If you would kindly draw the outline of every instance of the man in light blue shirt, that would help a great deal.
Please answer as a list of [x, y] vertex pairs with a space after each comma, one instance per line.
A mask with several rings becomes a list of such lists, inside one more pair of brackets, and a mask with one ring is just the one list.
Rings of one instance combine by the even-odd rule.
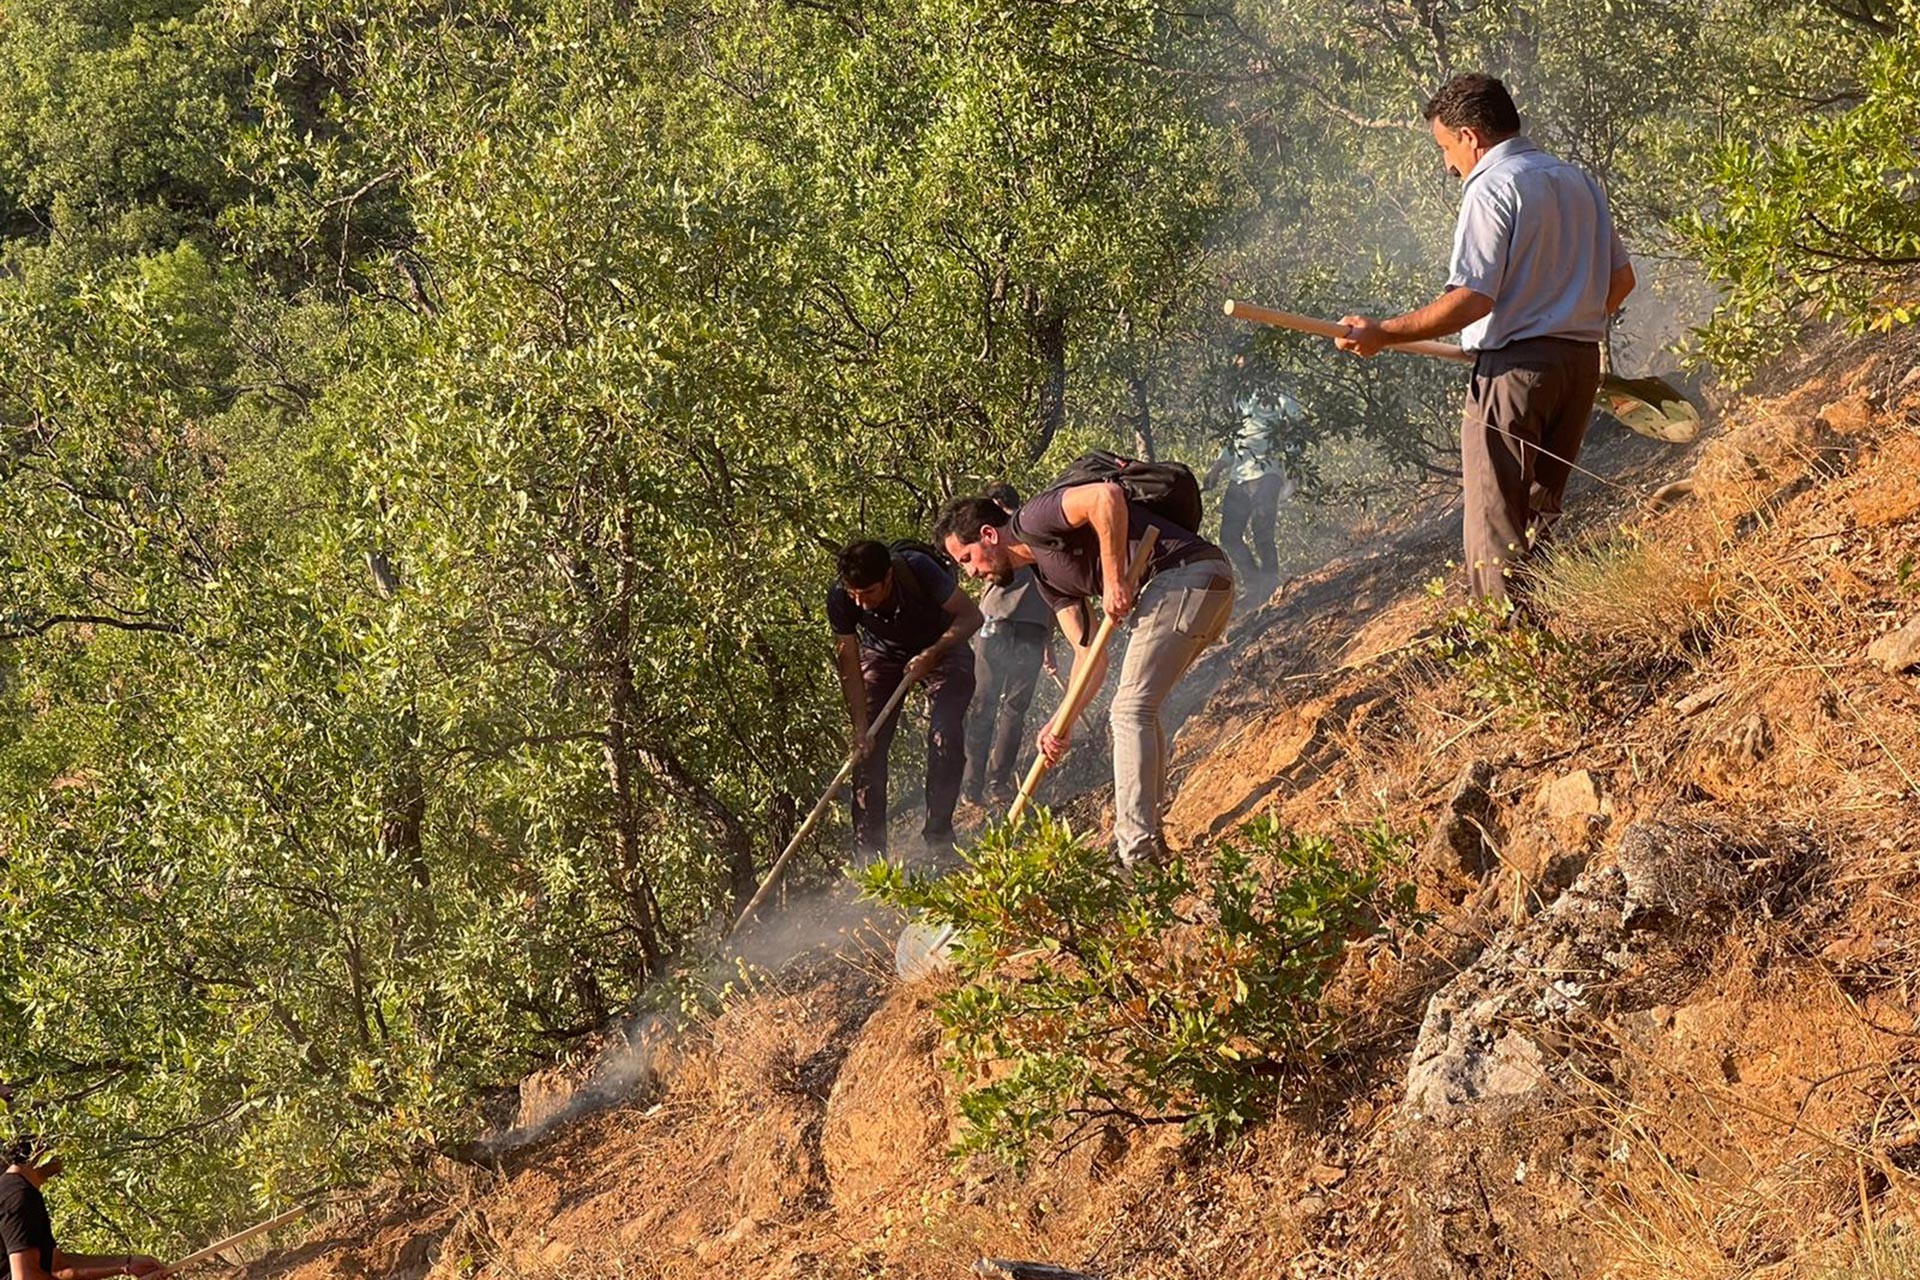
[[1281, 437], [1289, 425], [1305, 416], [1301, 405], [1288, 392], [1253, 390], [1236, 398], [1237, 428], [1203, 478], [1202, 489], [1210, 489], [1223, 475], [1228, 483], [1221, 502], [1221, 544], [1244, 584], [1261, 577], [1277, 580], [1279, 570], [1275, 537], [1279, 506], [1297, 489], [1283, 458]]
[[1466, 73], [1441, 88], [1424, 112], [1447, 165], [1464, 183], [1447, 289], [1428, 305], [1385, 321], [1347, 315], [1339, 347], [1369, 357], [1387, 345], [1460, 333], [1463, 347], [1477, 354], [1461, 424], [1465, 547], [1470, 588], [1477, 598], [1498, 604], [1508, 598], [1512, 572], [1549, 533], [1561, 510], [1561, 498], [1590, 419], [1600, 376], [1599, 345], [1609, 318], [1636, 284], [1633, 269], [1612, 223], [1605, 193], [1589, 174], [1543, 152], [1520, 133], [1520, 117], [1503, 83], [1491, 77]]

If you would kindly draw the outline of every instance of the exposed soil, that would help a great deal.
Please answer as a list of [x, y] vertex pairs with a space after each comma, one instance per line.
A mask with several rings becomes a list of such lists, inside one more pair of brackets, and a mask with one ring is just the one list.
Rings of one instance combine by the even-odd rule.
[[[1248, 612], [1187, 685], [1169, 836], [1196, 851], [1262, 811], [1307, 831], [1380, 821], [1429, 833], [1416, 872], [1436, 926], [1397, 956], [1356, 949], [1337, 997], [1352, 1021], [1351, 1044], [1279, 1117], [1223, 1148], [1164, 1129], [1092, 1131], [1021, 1177], [945, 1157], [960, 1120], [931, 1010], [939, 982], [901, 986], [842, 894], [833, 923], [761, 954], [803, 952], [708, 1023], [685, 1028], [643, 1088], [482, 1170], [446, 1168], [244, 1268], [247, 1277], [959, 1277], [980, 1257], [1040, 1259], [1111, 1277], [1811, 1275], [1911, 1221], [1920, 1151], [1920, 674], [1888, 672], [1865, 658], [1871, 640], [1920, 616], [1920, 395], [1911, 348], [1887, 341], [1781, 372], [1770, 395], [1723, 406], [1705, 441], [1677, 450], [1597, 427], [1569, 501], [1568, 541], [1624, 527], [1711, 590], [1708, 621], [1664, 637], [1631, 600], [1621, 631], [1584, 604], [1547, 617], [1549, 628], [1592, 638], [1574, 711], [1525, 723], [1493, 710], [1424, 641], [1442, 608], [1422, 589], [1454, 556], [1457, 513], [1438, 497]], [[1099, 790], [1078, 802], [1098, 822]]]

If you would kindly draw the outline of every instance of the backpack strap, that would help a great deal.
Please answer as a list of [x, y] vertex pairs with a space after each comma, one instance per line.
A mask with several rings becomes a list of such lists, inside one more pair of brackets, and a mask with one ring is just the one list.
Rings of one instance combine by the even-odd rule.
[[903, 593], [902, 604], [906, 606], [917, 607], [926, 603], [928, 597], [924, 585], [913, 567], [899, 551], [892, 551], [890, 557], [895, 589]]

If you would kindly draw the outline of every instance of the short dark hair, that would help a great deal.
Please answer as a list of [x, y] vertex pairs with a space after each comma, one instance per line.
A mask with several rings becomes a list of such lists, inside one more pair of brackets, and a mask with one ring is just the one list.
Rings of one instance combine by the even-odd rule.
[[943, 510], [934, 528], [935, 541], [943, 546], [950, 535], [963, 546], [978, 543], [982, 527], [1003, 528], [1011, 518], [1008, 510], [990, 497], [978, 496], [954, 499]]
[[6, 1139], [4, 1146], [0, 1151], [6, 1165], [33, 1165], [46, 1148], [46, 1143], [39, 1135], [29, 1134], [17, 1134]]
[[1430, 122], [1437, 119], [1446, 127], [1457, 132], [1472, 127], [1491, 139], [1500, 139], [1518, 133], [1521, 128], [1520, 116], [1511, 96], [1501, 80], [1483, 73], [1465, 73], [1453, 77], [1436, 93], [1423, 110], [1423, 117]]
[[840, 580], [844, 586], [861, 589], [877, 585], [886, 575], [891, 567], [892, 553], [886, 545], [870, 539], [861, 539], [848, 544], [838, 556], [837, 567]]
[[1010, 483], [1000, 482], [987, 487], [984, 496], [1010, 512], [1021, 506], [1021, 499], [1016, 489]]

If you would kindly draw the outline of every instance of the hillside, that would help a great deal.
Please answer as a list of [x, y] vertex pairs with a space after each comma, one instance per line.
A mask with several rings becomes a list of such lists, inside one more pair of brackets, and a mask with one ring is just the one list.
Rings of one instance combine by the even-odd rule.
[[[1213, 1148], [1164, 1129], [1102, 1129], [1019, 1177], [943, 1157], [957, 1122], [927, 984], [892, 980], [887, 923], [839, 899], [820, 909], [828, 939], [768, 973], [744, 968], [720, 1014], [642, 1037], [610, 1103], [500, 1156], [491, 1172], [446, 1161], [343, 1208], [305, 1241], [239, 1268], [247, 1280], [349, 1277], [744, 1276], [780, 1278], [961, 1276], [980, 1257], [1021, 1258], [1124, 1277], [1445, 1276], [1894, 1275], [1920, 1255], [1910, 1235], [1920, 1157], [1916, 891], [1920, 884], [1920, 682], [1885, 637], [1920, 631], [1920, 374], [1911, 344], [1835, 345], [1774, 376], [1772, 392], [1723, 405], [1704, 441], [1681, 452], [1596, 428], [1569, 501], [1571, 547], [1541, 605], [1557, 646], [1445, 658], [1427, 641], [1442, 607], [1423, 589], [1453, 554], [1456, 513], [1438, 499], [1365, 536], [1345, 558], [1286, 584], [1209, 660], [1178, 743], [1172, 837], [1195, 849], [1262, 811], [1304, 831], [1386, 819], [1430, 831], [1414, 870], [1435, 925], [1403, 949], [1356, 947], [1338, 989], [1353, 1032], [1326, 1074], [1245, 1140]], [[569, 1075], [524, 1085], [523, 1110], [553, 1105]], [[1073, 806], [1098, 822], [1097, 791]]]

